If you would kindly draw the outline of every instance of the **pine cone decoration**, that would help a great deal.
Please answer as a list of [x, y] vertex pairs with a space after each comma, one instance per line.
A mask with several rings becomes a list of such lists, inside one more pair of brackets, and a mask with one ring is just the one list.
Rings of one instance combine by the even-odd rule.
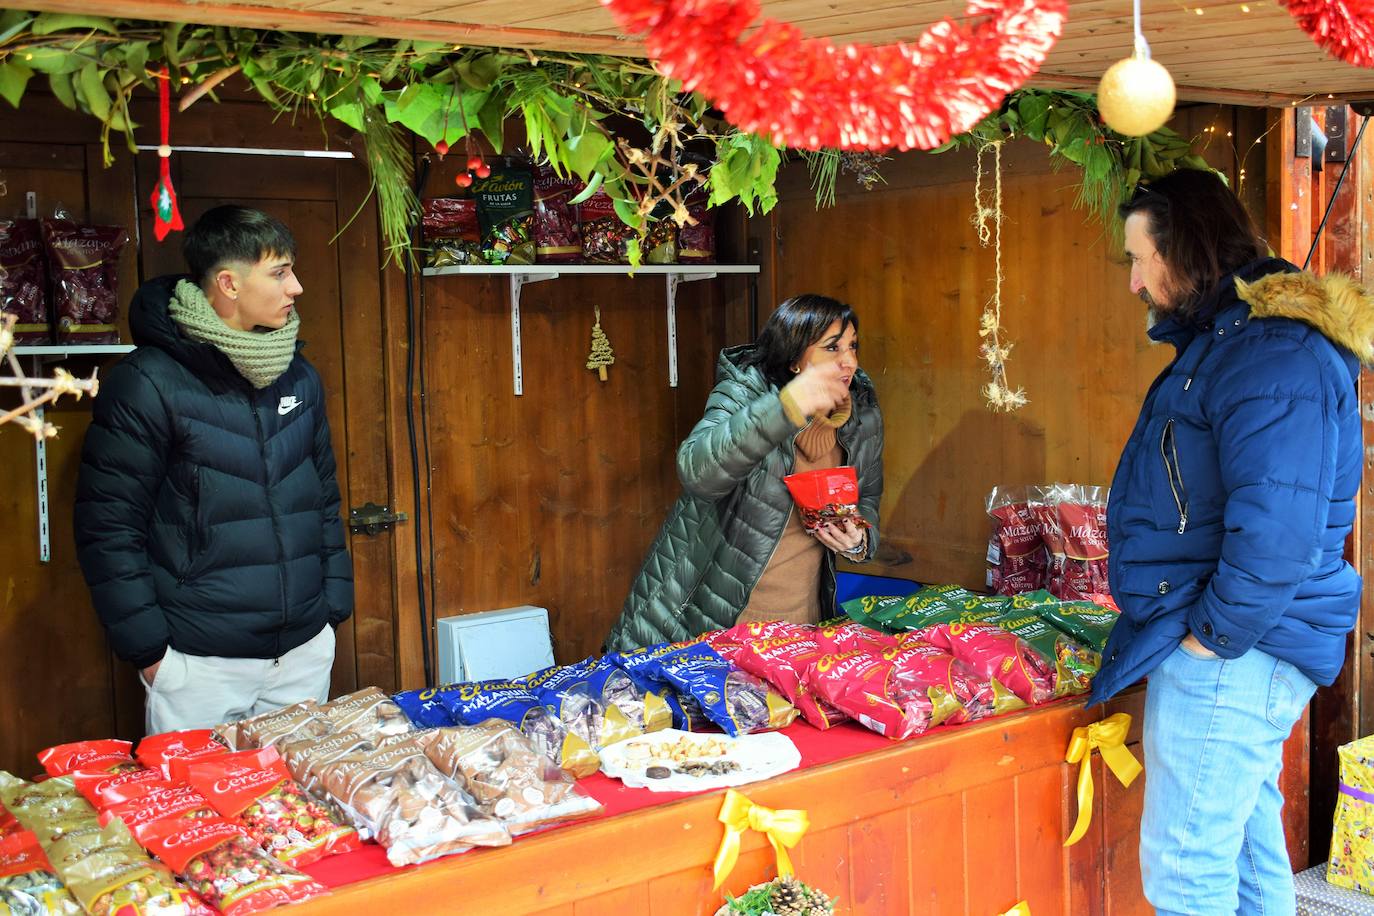
[[809, 907], [808, 916], [823, 916], [834, 913], [834, 901], [824, 893], [814, 888], [808, 887], [806, 893]]
[[770, 893], [771, 909], [778, 916], [806, 916], [811, 907], [806, 890], [794, 877], [779, 878], [775, 883], [774, 888]]

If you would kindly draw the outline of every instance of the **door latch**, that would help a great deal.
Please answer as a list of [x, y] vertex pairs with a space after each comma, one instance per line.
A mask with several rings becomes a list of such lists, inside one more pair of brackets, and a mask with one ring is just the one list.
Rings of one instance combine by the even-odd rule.
[[407, 520], [406, 514], [401, 512], [393, 512], [387, 507], [370, 502], [362, 506], [349, 508], [349, 529], [356, 533], [364, 533], [370, 536], [390, 528], [395, 524]]

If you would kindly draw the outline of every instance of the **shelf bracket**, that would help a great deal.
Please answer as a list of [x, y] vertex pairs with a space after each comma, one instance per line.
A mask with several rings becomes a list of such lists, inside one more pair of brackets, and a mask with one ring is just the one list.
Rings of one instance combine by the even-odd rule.
[[509, 275], [509, 287], [511, 319], [513, 376], [514, 394], [520, 397], [523, 393], [523, 371], [522, 360], [520, 304], [522, 287], [527, 284], [556, 279], [559, 275], [556, 271], [532, 273], [513, 273]]
[[[46, 436], [36, 436], [35, 447], [35, 471], [39, 549], [39, 559], [41, 563], [49, 563], [51, 559], [49, 517], [49, 502]], [[38, 377], [41, 372], [41, 357], [33, 355], [31, 365], [27, 370], [30, 377]], [[31, 415], [40, 426], [46, 422], [45, 409], [41, 406], [32, 410]]]
[[686, 274], [672, 273], [667, 275], [667, 293], [666, 312], [669, 384], [674, 388], [678, 387], [679, 377], [678, 369], [676, 304], [677, 288], [683, 282], [716, 278], [716, 272]]

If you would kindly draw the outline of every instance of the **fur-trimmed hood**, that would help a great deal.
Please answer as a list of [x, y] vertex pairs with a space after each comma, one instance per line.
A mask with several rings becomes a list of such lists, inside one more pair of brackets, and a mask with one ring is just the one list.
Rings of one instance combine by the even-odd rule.
[[1288, 318], [1310, 325], [1333, 342], [1351, 351], [1362, 364], [1374, 367], [1374, 294], [1348, 276], [1335, 274], [1319, 277], [1309, 272], [1271, 273], [1251, 283], [1236, 278], [1237, 295], [1249, 304], [1253, 318]]

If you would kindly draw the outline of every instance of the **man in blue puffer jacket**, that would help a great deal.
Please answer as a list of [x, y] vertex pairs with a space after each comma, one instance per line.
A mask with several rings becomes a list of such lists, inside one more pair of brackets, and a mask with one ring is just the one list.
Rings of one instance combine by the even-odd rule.
[[1159, 914], [1294, 913], [1294, 892], [1280, 816], [1279, 776], [1283, 743], [1318, 685], [1331, 684], [1344, 662], [1346, 636], [1356, 621], [1362, 581], [1342, 556], [1353, 522], [1362, 464], [1361, 423], [1355, 385], [1361, 362], [1374, 364], [1374, 302], [1364, 289], [1344, 277], [1318, 278], [1270, 256], [1238, 199], [1214, 173], [1186, 169], [1153, 182], [1122, 207], [1132, 289], [1151, 307], [1151, 339], [1172, 344], [1178, 355], [1151, 386], [1115, 474], [1108, 513], [1111, 589], [1122, 609], [1090, 701], [1102, 701], [1148, 674], [1144, 735], [1147, 780], [1140, 846], [1144, 892]]

